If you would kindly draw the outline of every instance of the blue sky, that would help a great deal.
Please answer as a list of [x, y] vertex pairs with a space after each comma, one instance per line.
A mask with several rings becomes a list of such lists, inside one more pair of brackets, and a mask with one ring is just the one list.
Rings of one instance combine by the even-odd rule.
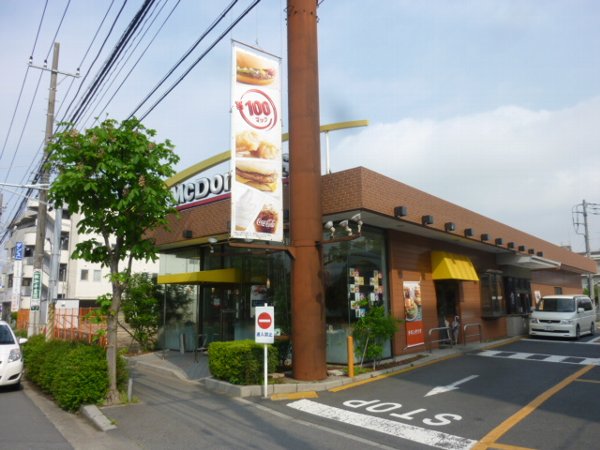
[[[582, 252], [584, 240], [573, 228], [572, 208], [583, 201], [600, 204], [600, 3], [593, 0], [501, 0], [345, 1], [323, 0], [318, 10], [321, 124], [368, 118], [369, 127], [331, 133], [331, 169], [335, 171], [362, 165], [427, 192], [557, 244], [567, 244]], [[237, 25], [143, 121], [158, 132], [159, 139], [172, 139], [181, 157], [179, 170], [229, 148], [230, 64], [231, 39], [258, 46], [283, 58], [285, 78], [286, 48], [285, 0], [264, 0]], [[4, 66], [0, 111], [0, 145], [6, 144], [0, 163], [0, 182], [19, 183], [27, 182], [31, 164], [38, 157], [43, 136], [49, 77], [44, 74], [35, 102], [31, 101], [39, 73], [30, 68], [22, 99], [7, 139], [7, 134], [38, 27], [45, 0], [1, 0], [0, 5], [0, 56]], [[101, 114], [124, 120], [229, 2], [182, 0], [106, 110], [98, 106], [89, 116]], [[111, 1], [72, 0], [57, 39], [61, 43], [60, 70], [74, 72]], [[33, 64], [42, 64], [68, 0], [50, 0], [35, 51]], [[199, 47], [164, 86], [168, 87], [251, 2], [240, 0], [224, 21]], [[130, 0], [98, 60], [102, 63], [142, 1]], [[164, 9], [111, 88], [118, 85], [176, 0], [157, 2]], [[600, 250], [600, 216], [589, 215], [592, 249]], [[76, 89], [68, 90], [71, 80], [61, 78], [57, 98], [68, 105]], [[89, 67], [91, 55], [80, 69], [89, 77], [83, 81], [84, 90], [100, 66]], [[18, 197], [5, 189], [5, 223]], [[287, 130], [287, 111], [283, 111], [283, 130]], [[111, 90], [98, 105], [103, 106], [111, 95]], [[108, 16], [115, 16], [118, 0]], [[31, 105], [27, 127], [24, 120]], [[284, 104], [287, 87], [284, 77]]]

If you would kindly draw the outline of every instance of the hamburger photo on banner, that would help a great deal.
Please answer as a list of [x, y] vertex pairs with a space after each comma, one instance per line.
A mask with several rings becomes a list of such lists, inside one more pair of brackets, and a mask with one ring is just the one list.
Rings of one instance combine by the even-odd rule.
[[242, 83], [254, 85], [269, 85], [275, 80], [277, 73], [275, 62], [259, 56], [238, 50], [236, 54], [236, 73], [237, 81]]
[[277, 188], [278, 172], [272, 164], [266, 164], [258, 160], [238, 160], [235, 167], [236, 175], [236, 181], [265, 192], [275, 192]]

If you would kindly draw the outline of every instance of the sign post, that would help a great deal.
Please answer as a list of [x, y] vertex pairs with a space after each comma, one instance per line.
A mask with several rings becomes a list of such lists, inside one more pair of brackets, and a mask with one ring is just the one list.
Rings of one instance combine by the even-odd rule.
[[267, 344], [274, 344], [274, 307], [265, 305], [265, 306], [256, 308], [255, 323], [255, 342], [264, 344], [264, 355], [263, 359], [264, 369], [264, 398], [267, 398], [268, 390], [268, 351]]

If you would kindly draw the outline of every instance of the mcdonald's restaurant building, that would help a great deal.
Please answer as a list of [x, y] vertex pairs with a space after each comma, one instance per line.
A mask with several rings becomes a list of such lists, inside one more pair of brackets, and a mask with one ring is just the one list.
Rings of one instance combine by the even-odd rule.
[[[329, 363], [347, 363], [346, 339], [355, 323], [371, 305], [383, 305], [390, 315], [402, 320], [395, 336], [385, 347], [386, 358], [423, 350], [428, 342], [439, 340], [442, 329], [458, 319], [459, 340], [491, 339], [526, 333], [525, 317], [537, 298], [545, 295], [582, 293], [581, 276], [597, 269], [592, 260], [362, 167], [321, 176], [322, 221], [324, 225], [322, 241], [317, 243], [321, 252], [326, 331], [326, 356]], [[230, 238], [231, 205], [228, 168], [217, 169], [227, 163], [228, 152], [185, 170], [168, 182], [180, 200], [179, 214], [169, 217], [169, 230], [157, 230], [154, 234], [160, 253], [159, 283], [166, 285], [164, 307], [166, 312], [160, 335], [160, 346], [179, 349], [184, 335], [186, 350], [218, 340], [254, 339], [254, 307], [268, 303], [275, 307], [275, 327], [282, 340], [290, 335], [290, 271], [293, 260], [284, 245]], [[287, 218], [284, 213], [284, 242], [288, 237]], [[284, 209], [289, 201], [284, 181]]]

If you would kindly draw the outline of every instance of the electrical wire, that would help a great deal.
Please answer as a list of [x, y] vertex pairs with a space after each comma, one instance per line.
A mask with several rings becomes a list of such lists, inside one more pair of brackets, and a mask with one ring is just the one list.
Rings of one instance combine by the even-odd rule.
[[[77, 72], [79, 72], [85, 61], [105, 22], [108, 16], [108, 15], [114, 4], [115, 0], [112, 0], [110, 4], [90, 43], [79, 64], [77, 68]], [[65, 100], [68, 96], [77, 78], [72, 77], [68, 88], [57, 110], [57, 116], [59, 115], [61, 110], [65, 103]]]
[[[98, 59], [107, 42], [115, 27], [126, 5], [128, 0], [125, 0], [122, 4], [104, 40], [94, 59], [90, 65], [90, 69], [94, 66]], [[87, 78], [91, 72], [89, 69], [80, 84], [78, 89], [63, 116], [59, 122], [65, 122], [68, 114], [76, 100]]]
[[142, 58], [148, 50], [159, 34], [162, 30], [169, 19], [179, 5], [181, 0], [177, 0], [176, 4], [173, 7], [156, 32], [144, 50], [139, 56], [138, 58], [112, 95], [102, 109], [99, 114], [100, 115], [105, 111], [108, 106], [113, 100], [124, 84], [130, 76], [133, 71], [137, 66]]
[[[10, 134], [11, 134], [13, 124], [19, 107], [23, 92], [27, 79], [30, 67], [28, 64], [25, 73], [21, 86], [15, 107], [9, 126], [3, 145], [2, 149], [0, 152], [0, 161], [4, 154]], [[30, 55], [29, 62], [31, 63], [36, 48], [40, 33], [48, 3], [48, 0], [46, 0], [42, 13]]]
[[[28, 111], [21, 133], [16, 146], [10, 163], [6, 173], [5, 182], [7, 181], [8, 177], [11, 172], [13, 167], [14, 161], [19, 150], [25, 130], [26, 130], [31, 112], [36, 99], [40, 84], [43, 73], [41, 70], [36, 87]], [[69, 0], [62, 14], [61, 19], [57, 28], [54, 35], [51, 46], [46, 55], [45, 62], [46, 63], [59, 31], [62, 25], [65, 16], [68, 10], [71, 0]], [[37, 42], [37, 35], [36, 37], [36, 44]], [[45, 8], [44, 11], [45, 14]]]
[[88, 128], [87, 122], [95, 116], [90, 126], [94, 125], [128, 78], [150, 46], [168, 19], [179, 4], [179, 0], [177, 2], [154, 36], [143, 51], [121, 82], [116, 90], [112, 95], [109, 100], [100, 111], [96, 113], [100, 105], [111, 89], [144, 39], [160, 15], [167, 4], [165, 0], [159, 8], [157, 3], [154, 11], [146, 18], [145, 22], [142, 26], [143, 32], [141, 32], [135, 37], [136, 43], [132, 40], [122, 59], [119, 64], [121, 66], [113, 72], [110, 77], [110, 82], [103, 88], [104, 92], [95, 101], [95, 105], [91, 107], [86, 119], [82, 120], [83, 124], [83, 128]]
[[[138, 120], [142, 120], [148, 116], [156, 107], [159, 104], [177, 87], [181, 81], [187, 77], [191, 71], [226, 35], [262, 0], [255, 0], [230, 26], [228, 26], [225, 30], [193, 63], [169, 88], [166, 92], [161, 95], [153, 104]], [[128, 117], [131, 118], [137, 110]], [[152, 95], [155, 92], [151, 92], [148, 97]]]
[[129, 117], [129, 118], [133, 117], [136, 113], [164, 83], [172, 74], [185, 60], [202, 41], [225, 17], [238, 1], [239, 0], [233, 0], [221, 13], [209, 27], [184, 54], [178, 61], [163, 77], [152, 89], [148, 95], [139, 103]]
[[73, 115], [69, 122], [76, 124], [79, 120], [97, 92], [107, 75], [114, 65], [123, 51], [127, 42], [140, 25], [142, 20], [155, 0], [145, 0], [144, 4], [140, 8], [115, 47], [107, 60], [94, 80], [92, 84], [84, 96], [79, 106]]

